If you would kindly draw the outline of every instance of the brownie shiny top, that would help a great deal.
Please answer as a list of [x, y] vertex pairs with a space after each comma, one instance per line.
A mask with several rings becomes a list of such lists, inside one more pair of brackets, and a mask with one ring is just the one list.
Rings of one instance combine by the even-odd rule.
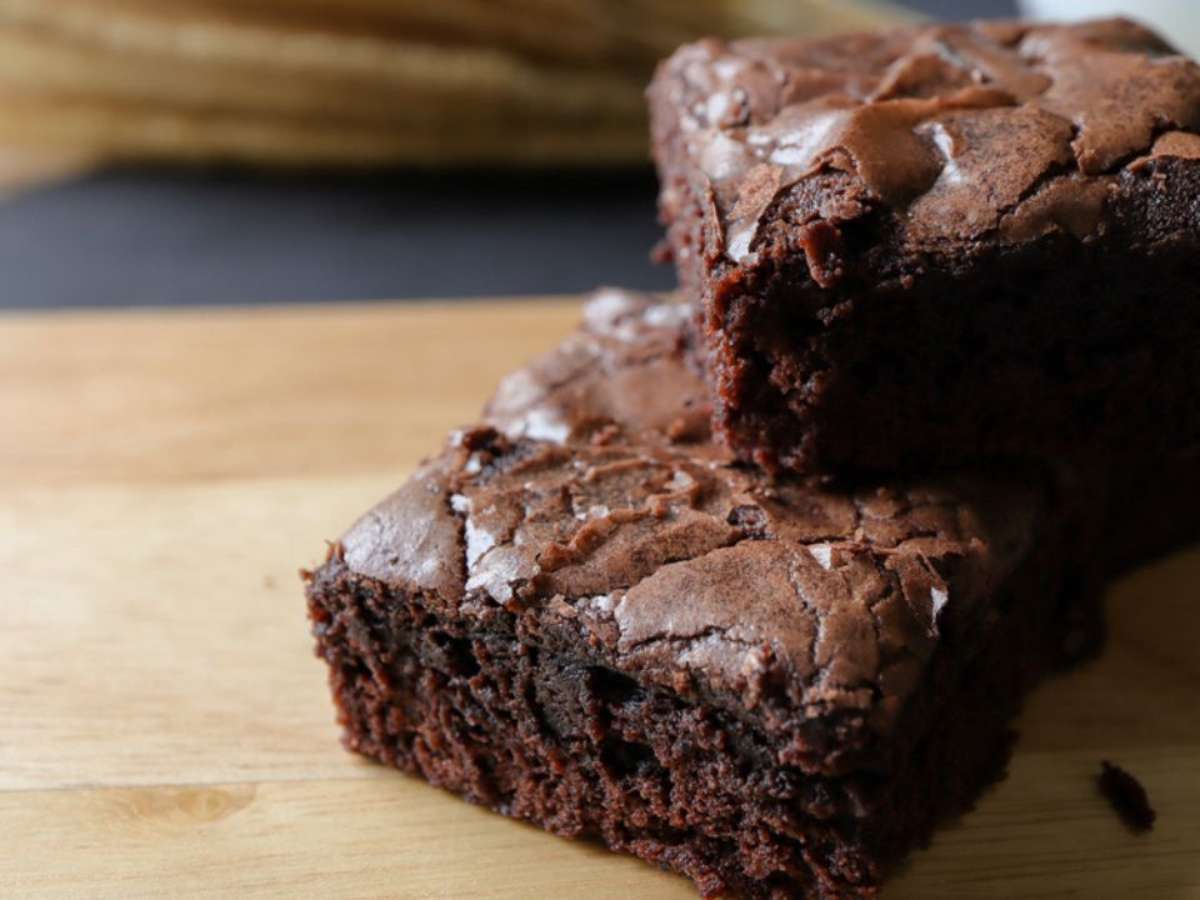
[[563, 443], [601, 443], [618, 441], [657, 445], [681, 442], [709, 454], [720, 452], [711, 441], [711, 403], [691, 347], [688, 319], [693, 313], [685, 303], [615, 289], [598, 290], [585, 306], [582, 326], [552, 351], [504, 378], [485, 409], [486, 420], [512, 439], [531, 438]]
[[1153, 33], [1127, 20], [1103, 20], [1068, 26], [999, 22], [917, 28], [815, 41], [776, 39], [701, 42], [683, 47], [662, 66], [651, 89], [660, 144], [666, 131], [676, 134], [696, 170], [708, 180], [725, 256], [736, 262], [752, 261], [762, 229], [782, 195], [790, 192], [800, 207], [788, 216], [839, 223], [852, 220], [882, 206], [900, 214], [904, 241], [912, 250], [956, 246], [987, 236], [1018, 243], [1056, 230], [1087, 237], [1103, 226], [1104, 205], [1118, 172], [1139, 170], [1157, 156], [1200, 159], [1200, 68]]
[[[702, 385], [679, 348], [685, 341], [679, 308], [657, 299], [607, 291], [591, 302], [581, 331], [532, 367], [506, 380], [489, 407], [490, 425], [456, 434], [442, 455], [421, 468], [405, 487], [360, 520], [343, 538], [345, 564], [358, 573], [416, 592], [460, 615], [484, 617], [503, 610], [522, 619], [527, 634], [550, 635], [619, 669], [682, 693], [731, 698], [730, 707], [756, 709], [779, 728], [833, 717], [859, 735], [887, 732], [919, 682], [949, 614], [964, 633], [978, 633], [998, 587], [1036, 541], [1045, 507], [1041, 487], [1002, 478], [958, 477], [838, 491], [793, 478], [776, 480], [734, 463], [706, 434], [687, 427], [681, 398], [702, 398]], [[799, 741], [789, 763], [836, 768], [836, 750]], [[644, 403], [619, 404], [617, 397], [646, 398]], [[846, 738], [847, 753], [860, 743]]]

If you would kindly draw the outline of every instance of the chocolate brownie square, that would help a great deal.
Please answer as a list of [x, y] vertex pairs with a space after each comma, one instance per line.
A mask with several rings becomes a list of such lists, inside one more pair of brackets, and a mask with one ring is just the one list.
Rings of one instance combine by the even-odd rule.
[[1059, 26], [1011, 22], [927, 27], [814, 41], [780, 39], [702, 42], [684, 47], [660, 67], [649, 93], [667, 244], [686, 292], [698, 302], [719, 431], [740, 456], [774, 470], [821, 472], [921, 470], [986, 458], [1105, 454], [1113, 449], [1160, 456], [1200, 446], [1200, 79], [1200, 69], [1156, 35], [1126, 20]]
[[775, 479], [736, 462], [707, 435], [704, 382], [692, 367], [679, 306], [607, 291], [589, 308], [584, 329], [549, 356], [506, 380], [487, 410], [488, 425], [459, 433], [402, 488], [355, 524], [307, 581], [309, 613], [349, 748], [503, 813], [567, 836], [591, 838], [690, 877], [706, 897], [725, 891], [750, 897], [868, 897], [905, 850], [928, 839], [937, 821], [962, 812], [1004, 768], [1014, 711], [1037, 678], [1092, 648], [1100, 618], [1086, 515], [1067, 479], [1023, 467], [836, 486], [792, 476]]

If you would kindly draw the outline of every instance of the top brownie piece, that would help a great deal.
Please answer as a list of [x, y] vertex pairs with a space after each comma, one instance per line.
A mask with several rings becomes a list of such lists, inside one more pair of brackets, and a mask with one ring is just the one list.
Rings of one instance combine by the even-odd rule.
[[1152, 33], [1123, 19], [1068, 26], [1034, 26], [1013, 22], [921, 28], [811, 42], [791, 40], [709, 41], [684, 47], [663, 64], [650, 90], [656, 158], [662, 178], [660, 205], [682, 284], [699, 302], [718, 427], [738, 454], [768, 466], [806, 471], [902, 468], [988, 457], [1102, 450], [1117, 444], [1175, 448], [1200, 441], [1200, 368], [1194, 351], [1200, 323], [1195, 284], [1200, 210], [1200, 69]]

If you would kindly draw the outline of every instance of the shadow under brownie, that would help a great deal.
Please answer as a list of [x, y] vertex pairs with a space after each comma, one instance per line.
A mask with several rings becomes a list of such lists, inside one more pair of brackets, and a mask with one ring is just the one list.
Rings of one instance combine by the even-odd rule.
[[489, 425], [461, 433], [398, 492], [360, 520], [308, 580], [309, 611], [350, 748], [485, 805], [563, 835], [592, 838], [689, 876], [706, 896], [726, 890], [747, 896], [870, 896], [895, 860], [928, 836], [938, 819], [962, 812], [1002, 770], [1009, 748], [1009, 723], [1024, 694], [1041, 675], [1093, 648], [1101, 617], [1093, 580], [1091, 520], [1058, 478], [1020, 469], [833, 488], [797, 478], [775, 479], [735, 463], [706, 434], [703, 383], [692, 369], [679, 306], [609, 291], [588, 307], [584, 329], [553, 354], [506, 380], [488, 409]]
[[1200, 445], [1200, 308], [1197, 286], [1200, 223], [1200, 67], [1133, 22], [1113, 20], [1069, 26], [1038, 26], [1012, 22], [930, 27], [822, 40], [709, 41], [684, 47], [662, 65], [650, 91], [662, 218], [669, 228], [668, 246], [687, 294], [698, 303], [719, 429], [740, 456], [772, 469], [820, 472], [920, 470], [998, 457], [1048, 458], [1114, 451], [1162, 455]]

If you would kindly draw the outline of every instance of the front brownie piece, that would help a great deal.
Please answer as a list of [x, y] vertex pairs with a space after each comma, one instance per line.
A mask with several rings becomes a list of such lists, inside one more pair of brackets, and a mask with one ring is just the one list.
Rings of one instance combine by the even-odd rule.
[[[1026, 690], [1049, 668], [1088, 649], [1100, 623], [1080, 515], [1060, 487], [1022, 471], [832, 489], [798, 478], [773, 479], [737, 464], [688, 423], [703, 405], [700, 379], [690, 369], [677, 306], [609, 291], [589, 308], [584, 329], [555, 352], [505, 382], [487, 410], [493, 426], [464, 432], [395, 494], [358, 521], [308, 581], [309, 612], [350, 748], [502, 812], [564, 835], [590, 837], [691, 877], [706, 896], [725, 890], [748, 896], [870, 896], [889, 867], [944, 817], [960, 813], [1002, 770], [1009, 749], [1009, 722]], [[676, 390], [680, 411], [652, 399], [654, 384]], [[648, 399], [619, 410], [629, 396]]]
[[927, 838], [937, 819], [960, 812], [1003, 770], [1010, 719], [1031, 684], [1077, 645], [1098, 611], [1074, 580], [1073, 536], [1040, 485], [975, 477], [832, 494], [794, 481], [772, 483], [746, 470], [663, 447], [567, 446], [506, 438], [484, 429], [468, 432], [350, 530], [308, 584], [309, 611], [350, 748], [502, 812], [566, 836], [589, 836], [691, 877], [706, 896], [728, 889], [746, 896], [867, 896], [900, 853]]
[[709, 41], [684, 47], [662, 66], [650, 90], [655, 153], [662, 181], [660, 207], [683, 286], [699, 302], [719, 430], [740, 456], [770, 468], [803, 471], [900, 470], [1004, 456], [1040, 456], [1119, 451], [1159, 454], [1200, 446], [1200, 303], [1197, 293], [1200, 208], [1200, 69], [1152, 33], [1125, 20], [1038, 27], [1014, 22], [921, 28], [811, 42], [790, 40]]
[[529, 365], [505, 377], [485, 409], [486, 420], [513, 439], [530, 438], [559, 443], [601, 443], [614, 440], [639, 444], [686, 444], [724, 458], [724, 450], [711, 442], [711, 402], [696, 359], [688, 306], [673, 298], [609, 288], [595, 291], [584, 307], [581, 327], [559, 345]]

